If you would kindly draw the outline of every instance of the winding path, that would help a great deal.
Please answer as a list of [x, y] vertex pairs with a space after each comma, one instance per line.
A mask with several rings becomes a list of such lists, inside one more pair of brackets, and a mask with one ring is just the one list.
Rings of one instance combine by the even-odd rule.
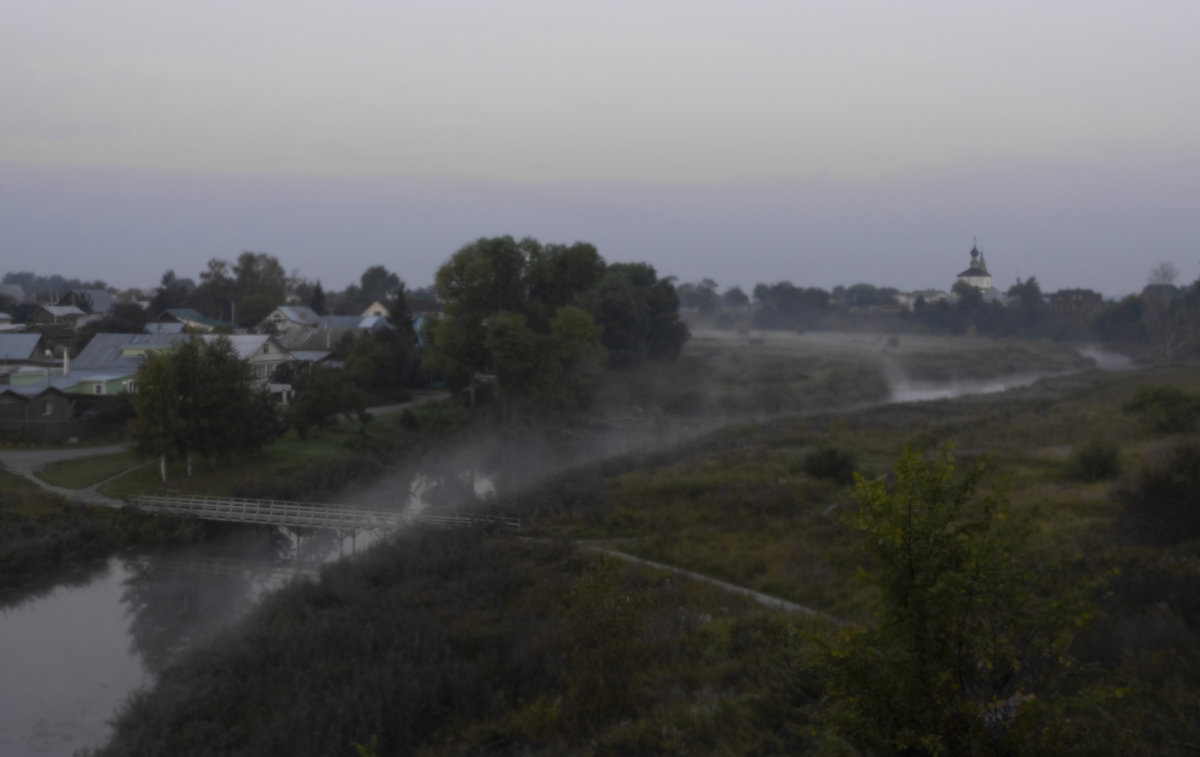
[[[103, 495], [96, 491], [98, 487], [141, 466], [135, 466], [120, 472], [109, 478], [82, 489], [70, 489], [53, 485], [36, 476], [34, 472], [48, 465], [62, 461], [124, 452], [129, 449], [129, 444], [122, 443], [99, 446], [86, 446], [62, 448], [22, 449], [0, 449], [0, 467], [29, 480], [44, 490], [61, 496], [71, 501], [111, 507], [122, 507], [124, 502]], [[388, 413], [450, 398], [450, 392], [440, 391], [414, 391], [412, 399], [406, 402], [367, 408], [370, 413]]]
[[656, 562], [635, 556], [593, 543], [579, 541], [575, 543], [580, 548], [606, 555], [629, 562], [667, 571], [716, 586], [733, 593], [742, 594], [764, 605], [772, 608], [822, 619], [840, 626], [844, 623], [840, 618], [813, 608], [760, 592], [686, 569]]
[[83, 489], [70, 489], [53, 485], [37, 477], [34, 472], [53, 463], [69, 460], [125, 452], [129, 446], [123, 443], [102, 446], [46, 449], [0, 450], [0, 464], [8, 471], [26, 478], [44, 490], [58, 495], [72, 501], [112, 507], [122, 507], [122, 502], [98, 493], [95, 488], [104, 482], [99, 482]]

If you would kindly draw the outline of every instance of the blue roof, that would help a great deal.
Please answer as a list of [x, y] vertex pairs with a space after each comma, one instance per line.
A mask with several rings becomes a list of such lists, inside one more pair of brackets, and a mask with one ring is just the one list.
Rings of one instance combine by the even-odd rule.
[[35, 333], [17, 333], [15, 334], [0, 334], [0, 360], [31, 360], [42, 335]]

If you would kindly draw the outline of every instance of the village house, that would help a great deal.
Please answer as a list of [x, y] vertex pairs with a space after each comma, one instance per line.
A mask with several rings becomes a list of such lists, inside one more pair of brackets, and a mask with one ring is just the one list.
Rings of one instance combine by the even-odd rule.
[[233, 323], [210, 318], [193, 309], [170, 309], [156, 316], [156, 321], [168, 323], [179, 323], [187, 330], [200, 334], [212, 333], [219, 330], [232, 333], [243, 330]]
[[8, 375], [21, 369], [43, 367], [54, 362], [53, 358], [47, 355], [42, 336], [37, 333], [0, 333], [0, 382], [6, 383]]
[[69, 291], [62, 296], [56, 304], [63, 306], [75, 306], [88, 313], [102, 315], [111, 311], [117, 301], [115, 297], [106, 290], [102, 289], [78, 289]]
[[87, 435], [92, 424], [80, 411], [80, 404], [67, 394], [53, 387], [0, 387], [0, 438], [39, 442], [57, 442], [81, 438]]
[[898, 302], [903, 308], [912, 311], [919, 300], [923, 300], [926, 304], [933, 304], [938, 302], [951, 300], [951, 295], [943, 290], [931, 289], [923, 289], [905, 293], [899, 293], [895, 296]]
[[[84, 381], [92, 381], [92, 393], [106, 393], [132, 390], [132, 382], [145, 355], [152, 352], [170, 349], [191, 336], [184, 334], [155, 333], [151, 334], [102, 334], [94, 336], [87, 346], [73, 361], [74, 380], [70, 386], [75, 386]], [[261, 384], [268, 384], [282, 365], [295, 363], [297, 359], [272, 336], [263, 334], [224, 335], [238, 356], [250, 364], [254, 378]], [[200, 335], [206, 341], [222, 337], [218, 335]]]
[[299, 328], [314, 328], [319, 325], [321, 318], [314, 310], [305, 306], [281, 306], [272, 311], [256, 327], [257, 331], [268, 333], [281, 334]]
[[87, 315], [84, 311], [74, 305], [41, 305], [28, 316], [28, 324], [49, 324], [74, 326], [77, 320]]
[[390, 317], [390, 311], [385, 305], [378, 301], [376, 301], [363, 311], [362, 316], [366, 317], [370, 316], [388, 318]]

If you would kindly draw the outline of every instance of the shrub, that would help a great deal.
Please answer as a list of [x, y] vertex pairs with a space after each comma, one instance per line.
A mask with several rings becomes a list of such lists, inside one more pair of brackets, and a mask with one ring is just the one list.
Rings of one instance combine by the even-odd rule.
[[1076, 451], [1071, 461], [1071, 474], [1073, 478], [1085, 482], [1093, 482], [1115, 478], [1120, 472], [1120, 459], [1118, 445], [1103, 439], [1093, 439]]
[[1124, 412], [1140, 416], [1143, 422], [1155, 433], [1189, 433], [1194, 430], [1200, 417], [1200, 397], [1173, 386], [1158, 386], [1139, 389], [1132, 398], [1123, 405]]
[[1116, 497], [1123, 506], [1118, 525], [1122, 532], [1149, 543], [1170, 544], [1200, 537], [1200, 443], [1186, 441], [1167, 448], [1148, 461], [1132, 482], [1126, 483], [1117, 489]]
[[816, 478], [829, 479], [841, 484], [848, 484], [852, 482], [857, 463], [856, 454], [832, 445], [824, 445], [809, 451], [802, 460], [802, 469], [808, 475]]

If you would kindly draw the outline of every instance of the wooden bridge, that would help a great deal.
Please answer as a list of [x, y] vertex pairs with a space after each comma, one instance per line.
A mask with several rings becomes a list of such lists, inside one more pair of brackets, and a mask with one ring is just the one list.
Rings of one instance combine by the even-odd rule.
[[270, 525], [291, 528], [329, 529], [347, 533], [375, 530], [390, 530], [404, 525], [421, 524], [450, 528], [469, 527], [489, 527], [515, 531], [520, 529], [521, 521], [516, 518], [480, 514], [454, 515], [415, 513], [406, 510], [382, 510], [330, 504], [236, 498], [142, 495], [127, 500], [131, 506], [145, 512], [225, 522]]

